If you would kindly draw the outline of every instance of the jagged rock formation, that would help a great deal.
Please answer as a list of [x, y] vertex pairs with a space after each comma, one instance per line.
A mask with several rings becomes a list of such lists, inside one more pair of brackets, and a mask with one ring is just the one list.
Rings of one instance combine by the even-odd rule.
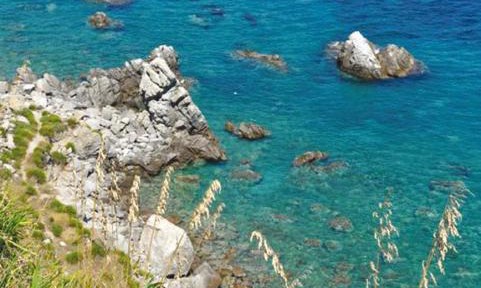
[[256, 140], [264, 138], [270, 136], [270, 131], [263, 127], [254, 123], [241, 122], [237, 128], [235, 124], [228, 120], [225, 124], [224, 129], [228, 132], [240, 138], [251, 140]]
[[[75, 207], [84, 225], [105, 234], [105, 243], [128, 253], [130, 231], [126, 206], [128, 195], [123, 194], [115, 209], [112, 203], [111, 189], [116, 178], [123, 191], [127, 191], [131, 184], [133, 175], [142, 173], [155, 174], [168, 165], [184, 165], [196, 160], [220, 161], [225, 159], [225, 155], [209, 128], [206, 120], [184, 87], [178, 68], [176, 51], [170, 46], [161, 46], [152, 51], [148, 58], [128, 61], [123, 67], [106, 70], [94, 69], [78, 84], [64, 82], [49, 73], [38, 78], [26, 64], [17, 70], [17, 75], [11, 83], [0, 82], [0, 96], [3, 106], [0, 118], [5, 133], [0, 142], [0, 149], [10, 149], [14, 147], [12, 131], [17, 115], [12, 111], [33, 106], [79, 123], [68, 130], [51, 136], [52, 150], [64, 153], [68, 159], [66, 166], [47, 165], [48, 182], [61, 202]], [[153, 215], [145, 222], [139, 218], [133, 224], [131, 237], [132, 241], [133, 261], [138, 260], [141, 267], [149, 271], [158, 279], [167, 275], [186, 275], [190, 271], [194, 256], [192, 244], [185, 231], [159, 216]], [[203, 271], [194, 276], [196, 283], [205, 283], [198, 279], [203, 275], [211, 277], [204, 265]], [[148, 247], [152, 247], [150, 261], [146, 258]], [[102, 161], [97, 161], [100, 153], [105, 154]], [[94, 223], [93, 219], [104, 219], [108, 224], [98, 221]], [[68, 143], [74, 143], [75, 149], [68, 148]], [[40, 119], [40, 111], [34, 111], [35, 116]], [[5, 169], [9, 164], [1, 163]], [[114, 178], [113, 170], [117, 171]], [[174, 251], [179, 242], [179, 248]]]
[[369, 80], [393, 78], [405, 77], [412, 74], [421, 73], [423, 69], [422, 64], [418, 61], [404, 48], [391, 44], [384, 48], [379, 48], [364, 37], [360, 32], [356, 31], [351, 34], [346, 42], [334, 42], [328, 45], [328, 53], [336, 59], [337, 65], [341, 71], [361, 79]]

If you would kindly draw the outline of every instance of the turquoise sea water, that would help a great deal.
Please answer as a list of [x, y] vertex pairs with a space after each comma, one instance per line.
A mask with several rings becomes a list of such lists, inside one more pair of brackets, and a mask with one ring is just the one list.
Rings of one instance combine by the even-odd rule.
[[[184, 75], [198, 79], [191, 93], [230, 157], [226, 163], [188, 168], [178, 174], [199, 174], [202, 178], [201, 188], [205, 188], [210, 180], [218, 177], [224, 187], [220, 200], [228, 204], [222, 221], [235, 227], [237, 235], [222, 242], [245, 252], [251, 230], [260, 230], [266, 235], [293, 276], [303, 278], [304, 287], [343, 287], [332, 278], [348, 275], [350, 283], [346, 287], [363, 287], [369, 261], [375, 256], [371, 212], [382, 199], [385, 188], [391, 186], [395, 191], [393, 220], [401, 232], [397, 241], [401, 259], [394, 264], [382, 266], [386, 276], [385, 287], [414, 287], [418, 281], [421, 261], [428, 251], [432, 234], [446, 199], [446, 193], [429, 191], [429, 182], [436, 179], [463, 180], [474, 193], [462, 209], [464, 218], [460, 226], [462, 239], [456, 240], [458, 255], [450, 254], [447, 260], [447, 275], [438, 277], [439, 287], [479, 287], [481, 279], [481, 201], [477, 195], [481, 188], [481, 2], [471, 1], [342, 1], [277, 0], [273, 1], [159, 1], [135, 0], [131, 5], [114, 8], [78, 0], [50, 1], [0, 0], [0, 77], [10, 77], [25, 58], [29, 59], [36, 73], [47, 71], [60, 76], [73, 78], [93, 67], [111, 67], [121, 65], [126, 59], [143, 57], [160, 44], [173, 45], [181, 56], [181, 70]], [[425, 75], [390, 81], [366, 83], [342, 77], [324, 52], [326, 44], [334, 40], [343, 40], [354, 30], [360, 30], [367, 38], [381, 45], [392, 43], [404, 46], [430, 68]], [[333, 159], [349, 163], [348, 170], [328, 175], [290, 167], [293, 157], [307, 150], [327, 150]], [[229, 57], [232, 50], [248, 47], [261, 52], [280, 54], [290, 66], [286, 74], [247, 62], [240, 62]], [[229, 119], [238, 121], [254, 121], [272, 130], [272, 137], [258, 142], [241, 141], [223, 131], [224, 122]], [[171, 211], [186, 216], [201, 195], [202, 190], [176, 183]], [[121, 31], [93, 31], [86, 25], [86, 17], [100, 9], [126, 25]], [[242, 159], [250, 159], [254, 170], [262, 174], [263, 180], [255, 185], [232, 180], [230, 176]], [[327, 223], [335, 214], [351, 218], [354, 228], [350, 234], [331, 231]], [[305, 238], [339, 241], [340, 249], [336, 251], [305, 245]], [[148, 207], [158, 189], [160, 178], [144, 185], [144, 203]], [[241, 255], [240, 263], [267, 268], [247, 251]], [[223, 8], [224, 16], [212, 15], [205, 5], [215, 4]], [[416, 211], [424, 207], [431, 208], [436, 217], [416, 216]], [[194, 13], [205, 20], [204, 28], [191, 22]], [[452, 166], [463, 166], [469, 169], [468, 175], [462, 175]], [[246, 12], [255, 17], [256, 24], [245, 20]], [[339, 272], [341, 266], [352, 266], [347, 273]], [[278, 281], [258, 287], [279, 287]]]

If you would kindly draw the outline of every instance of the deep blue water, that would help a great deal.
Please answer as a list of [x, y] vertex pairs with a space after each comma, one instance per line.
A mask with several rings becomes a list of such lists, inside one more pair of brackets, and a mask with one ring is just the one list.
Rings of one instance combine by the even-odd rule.
[[[455, 241], [459, 253], [447, 258], [447, 275], [438, 277], [439, 287], [478, 287], [481, 280], [481, 202], [476, 193], [481, 190], [481, 80], [481, 2], [473, 1], [342, 1], [202, 1], [158, 1], [136, 0], [126, 7], [114, 8], [77, 0], [49, 1], [1, 0], [0, 5], [0, 76], [10, 77], [25, 58], [29, 59], [36, 72], [48, 71], [59, 76], [76, 78], [93, 67], [111, 67], [121, 65], [126, 59], [143, 57], [160, 44], [174, 45], [181, 57], [181, 70], [184, 75], [196, 78], [198, 83], [191, 92], [230, 157], [227, 163], [188, 168], [178, 174], [200, 174], [203, 189], [211, 179], [218, 178], [224, 187], [221, 198], [227, 205], [223, 220], [236, 228], [240, 236], [228, 243], [244, 251], [251, 230], [261, 230], [268, 238], [293, 276], [303, 276], [304, 287], [330, 287], [337, 263], [348, 262], [354, 267], [349, 273], [352, 287], [363, 287], [368, 263], [375, 256], [371, 213], [389, 185], [395, 189], [393, 219], [401, 232], [397, 241], [401, 258], [396, 264], [382, 266], [388, 276], [384, 287], [414, 287], [418, 280], [422, 258], [426, 256], [437, 219], [414, 215], [419, 207], [430, 207], [440, 216], [447, 194], [428, 191], [429, 182], [434, 179], [463, 180], [474, 193], [462, 209], [464, 218], [460, 226], [462, 238]], [[359, 30], [372, 41], [381, 45], [392, 43], [404, 46], [430, 69], [424, 75], [391, 81], [364, 83], [343, 77], [324, 53], [326, 44], [334, 40], [343, 40], [354, 30]], [[342, 173], [327, 175], [291, 168], [293, 157], [307, 150], [329, 151], [332, 159], [346, 161], [350, 167]], [[289, 65], [289, 72], [285, 74], [260, 66], [231, 59], [230, 52], [239, 48], [250, 48], [261, 52], [281, 54]], [[258, 142], [242, 141], [222, 131], [226, 119], [237, 121], [254, 121], [272, 130], [272, 137]], [[105, 10], [112, 18], [123, 21], [126, 29], [119, 31], [93, 31], [86, 24], [87, 16], [98, 10]], [[241, 159], [251, 159], [254, 169], [263, 175], [263, 181], [255, 185], [232, 181], [229, 173], [238, 166]], [[176, 213], [185, 215], [203, 192], [175, 185], [178, 189], [173, 195]], [[338, 213], [350, 218], [354, 226], [353, 232], [347, 234], [331, 231], [326, 222]], [[343, 248], [335, 252], [304, 245], [304, 238], [339, 241]], [[158, 179], [144, 186], [144, 199], [151, 199], [158, 189]], [[214, 16], [202, 6], [207, 4], [217, 4], [225, 10], [224, 16]], [[189, 17], [196, 13], [208, 21], [209, 28], [193, 25]], [[450, 165], [466, 166], [471, 171], [467, 177], [457, 175]], [[244, 263], [269, 267], [248, 255], [242, 255]], [[313, 204], [324, 204], [330, 211], [314, 212], [310, 209]], [[246, 12], [256, 17], [256, 25], [252, 25], [242, 17]], [[271, 287], [280, 287], [275, 281]]]

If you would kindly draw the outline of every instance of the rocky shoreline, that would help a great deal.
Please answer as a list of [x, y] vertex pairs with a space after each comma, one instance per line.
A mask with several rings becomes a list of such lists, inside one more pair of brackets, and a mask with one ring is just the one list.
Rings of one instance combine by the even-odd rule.
[[[168, 166], [182, 166], [201, 159], [209, 161], [224, 161], [226, 157], [217, 140], [210, 130], [206, 120], [183, 86], [183, 79], [179, 72], [176, 52], [171, 46], [158, 46], [147, 58], [127, 61], [123, 67], [106, 70], [94, 69], [77, 84], [65, 82], [48, 73], [38, 78], [26, 64], [19, 68], [13, 82], [0, 82], [0, 98], [3, 104], [1, 118], [4, 134], [0, 144], [2, 151], [15, 148], [13, 132], [18, 121], [25, 121], [15, 112], [24, 109], [32, 109], [34, 117], [38, 119], [47, 115], [54, 115], [71, 124], [70, 129], [62, 129], [46, 137], [51, 145], [51, 149], [66, 156], [65, 166], [46, 165], [47, 181], [59, 202], [76, 208], [78, 216], [86, 227], [105, 233], [105, 242], [114, 248], [127, 253], [129, 248], [129, 235], [135, 240], [133, 250], [138, 252], [131, 259], [139, 262], [140, 267], [153, 274], [156, 280], [167, 275], [188, 275], [195, 256], [193, 246], [185, 231], [157, 215], [150, 215], [146, 221], [139, 219], [133, 224], [133, 233], [129, 234], [129, 225], [127, 218], [128, 191], [135, 175], [155, 175]], [[199, 266], [190, 277], [180, 280], [169, 280], [167, 287], [186, 287], [187, 283], [195, 283], [196, 287], [209, 287], [209, 281], [219, 281], [215, 271], [206, 263]], [[113, 210], [111, 191], [114, 185], [120, 187], [121, 194], [118, 207]], [[151, 258], [156, 261], [146, 261], [146, 247], [153, 247]], [[10, 170], [14, 176], [17, 172], [15, 167], [3, 162], [3, 168]], [[27, 150], [33, 150], [41, 138], [32, 142]], [[108, 224], [104, 225], [95, 219], [107, 219]]]

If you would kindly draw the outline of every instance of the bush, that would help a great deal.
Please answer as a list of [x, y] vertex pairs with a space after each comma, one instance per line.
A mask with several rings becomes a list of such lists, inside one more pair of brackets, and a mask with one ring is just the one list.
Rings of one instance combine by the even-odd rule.
[[44, 239], [44, 235], [43, 231], [36, 229], [35, 228], [32, 232], [32, 237], [38, 240], [42, 240]]
[[67, 157], [62, 153], [58, 151], [55, 151], [51, 153], [51, 157], [54, 163], [58, 165], [65, 165], [67, 162]]
[[67, 124], [71, 129], [75, 128], [78, 124], [78, 122], [76, 118], [70, 117], [72, 118], [67, 119]]
[[39, 132], [42, 136], [49, 137], [53, 137], [58, 133], [64, 132], [67, 128], [66, 126], [58, 115], [52, 114], [46, 111], [44, 111], [40, 120], [42, 124]]
[[52, 229], [51, 229], [54, 236], [56, 237], [60, 237], [63, 231], [63, 227], [60, 225], [56, 223], [53, 223], [52, 225]]
[[46, 182], [47, 178], [46, 173], [40, 168], [31, 168], [27, 170], [26, 174], [28, 178], [34, 178], [39, 184], [43, 184]]
[[12, 175], [12, 172], [9, 170], [5, 168], [1, 169], [0, 170], [0, 179], [3, 180], [7, 180], [11, 179]]
[[49, 206], [54, 212], [61, 213], [65, 213], [71, 216], [72, 217], [76, 217], [77, 213], [75, 208], [74, 207], [65, 205], [56, 199], [54, 199], [50, 204], [50, 206]]
[[37, 195], [37, 190], [31, 185], [27, 185], [25, 189], [25, 194], [29, 196], [32, 196]]
[[16, 114], [20, 115], [26, 118], [32, 126], [36, 127], [38, 125], [34, 115], [31, 109], [25, 108], [21, 110], [16, 112]]
[[107, 251], [103, 245], [94, 241], [92, 243], [91, 252], [92, 256], [96, 257], [97, 256], [101, 257], [105, 257], [107, 253]]
[[82, 256], [78, 251], [74, 251], [66, 254], [65, 259], [69, 264], [76, 264], [81, 261], [83, 257]]
[[51, 148], [51, 144], [46, 142], [42, 142], [35, 148], [32, 154], [32, 160], [37, 167], [42, 168], [46, 165], [45, 164], [44, 157], [50, 152]]
[[76, 148], [74, 143], [70, 142], [68, 142], [67, 144], [66, 142], [65, 148], [68, 149], [69, 149], [74, 153], [76, 152]]

